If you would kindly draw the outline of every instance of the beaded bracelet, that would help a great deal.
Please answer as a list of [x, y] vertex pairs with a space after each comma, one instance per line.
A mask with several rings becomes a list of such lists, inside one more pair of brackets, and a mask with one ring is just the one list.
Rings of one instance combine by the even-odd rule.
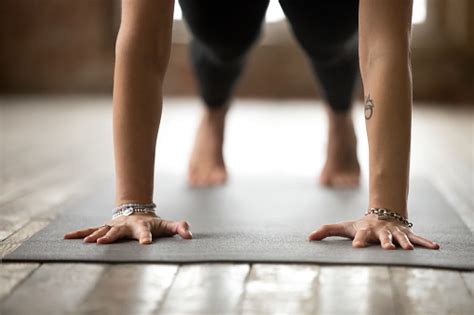
[[114, 208], [114, 211], [119, 210], [124, 208], [133, 207], [150, 208], [155, 208], [156, 206], [156, 204], [154, 203], [124, 203]]
[[112, 219], [114, 219], [119, 216], [129, 216], [133, 214], [134, 213], [151, 213], [156, 214], [155, 212], [156, 204], [152, 203], [143, 204], [139, 203], [125, 203], [127, 204], [122, 204], [113, 209]]
[[407, 218], [397, 213], [385, 208], [371, 208], [365, 212], [365, 215], [374, 214], [378, 216], [378, 219], [382, 220], [389, 219], [394, 219], [400, 222], [409, 228], [413, 227], [413, 223], [409, 222]]

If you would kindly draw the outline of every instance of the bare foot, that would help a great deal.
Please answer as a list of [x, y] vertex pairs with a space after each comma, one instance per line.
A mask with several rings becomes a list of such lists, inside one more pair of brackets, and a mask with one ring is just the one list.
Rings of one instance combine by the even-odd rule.
[[224, 135], [225, 119], [228, 107], [226, 106], [219, 109], [210, 110], [206, 108], [196, 135], [195, 142], [189, 165], [188, 178], [188, 182], [191, 186], [200, 187], [213, 186], [222, 184], [228, 179], [223, 156], [223, 147]]
[[352, 188], [359, 185], [360, 175], [360, 169], [357, 157], [357, 141], [350, 113], [335, 113], [328, 109], [329, 123], [328, 142], [327, 155], [327, 159], [320, 176], [320, 184], [324, 186], [338, 188]]

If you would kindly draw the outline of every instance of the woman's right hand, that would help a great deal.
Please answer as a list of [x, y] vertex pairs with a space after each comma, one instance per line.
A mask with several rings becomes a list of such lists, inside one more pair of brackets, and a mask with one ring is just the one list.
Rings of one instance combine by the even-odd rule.
[[74, 239], [83, 238], [84, 242], [102, 244], [112, 243], [121, 239], [134, 239], [138, 240], [140, 244], [151, 244], [153, 237], [166, 237], [178, 234], [184, 239], [192, 239], [192, 234], [189, 230], [189, 224], [185, 221], [172, 221], [164, 220], [153, 214], [144, 214], [136, 213], [129, 216], [120, 216], [101, 226], [82, 229], [70, 232], [64, 235], [64, 239]]

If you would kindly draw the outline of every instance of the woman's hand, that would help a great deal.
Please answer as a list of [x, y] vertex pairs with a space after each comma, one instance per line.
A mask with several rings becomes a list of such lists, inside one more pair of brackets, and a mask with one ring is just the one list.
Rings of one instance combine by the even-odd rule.
[[411, 250], [417, 245], [431, 249], [439, 249], [439, 245], [431, 240], [428, 240], [415, 234], [408, 228], [396, 221], [392, 220], [379, 220], [375, 214], [370, 214], [358, 220], [344, 222], [333, 224], [322, 225], [319, 229], [313, 232], [308, 236], [309, 240], [321, 240], [327, 237], [334, 236], [338, 236], [353, 239], [352, 246], [357, 248], [366, 247], [368, 243], [380, 243], [382, 248], [389, 250], [396, 248], [395, 243], [397, 243], [404, 249]]
[[71, 239], [84, 238], [84, 242], [102, 244], [112, 243], [120, 239], [134, 239], [138, 240], [140, 244], [151, 244], [154, 237], [172, 236], [178, 234], [185, 239], [192, 239], [192, 234], [189, 230], [189, 224], [185, 221], [172, 221], [164, 220], [153, 214], [134, 214], [130, 216], [121, 216], [114, 219], [105, 225], [83, 229], [67, 233], [64, 236], [65, 239]]

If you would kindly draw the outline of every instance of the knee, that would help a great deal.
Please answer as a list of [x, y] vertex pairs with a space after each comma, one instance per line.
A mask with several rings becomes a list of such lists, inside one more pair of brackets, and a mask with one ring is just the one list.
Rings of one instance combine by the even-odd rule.
[[225, 65], [233, 64], [241, 62], [246, 54], [247, 49], [239, 46], [219, 46], [215, 45], [211, 50], [213, 59], [220, 64], [227, 64]]
[[340, 64], [340, 63], [353, 62], [357, 63], [358, 59], [357, 44], [353, 47], [340, 45], [336, 46], [325, 46], [327, 47], [322, 46], [308, 53], [313, 64], [322, 67], [331, 67]]
[[242, 62], [258, 36], [258, 33], [244, 32], [247, 34], [240, 34], [240, 36], [228, 36], [229, 32], [223, 32], [221, 33], [217, 33], [213, 36], [196, 36], [193, 41], [194, 50], [198, 52], [198, 54], [204, 54], [215, 63], [222, 65], [231, 65]]
[[222, 65], [234, 65], [239, 63], [243, 61], [248, 50], [250, 49], [251, 43], [221, 41], [208, 41], [204, 42], [197, 39], [194, 39], [191, 46], [192, 50], [192, 54], [196, 57], [204, 58], [211, 62], [215, 64]]

